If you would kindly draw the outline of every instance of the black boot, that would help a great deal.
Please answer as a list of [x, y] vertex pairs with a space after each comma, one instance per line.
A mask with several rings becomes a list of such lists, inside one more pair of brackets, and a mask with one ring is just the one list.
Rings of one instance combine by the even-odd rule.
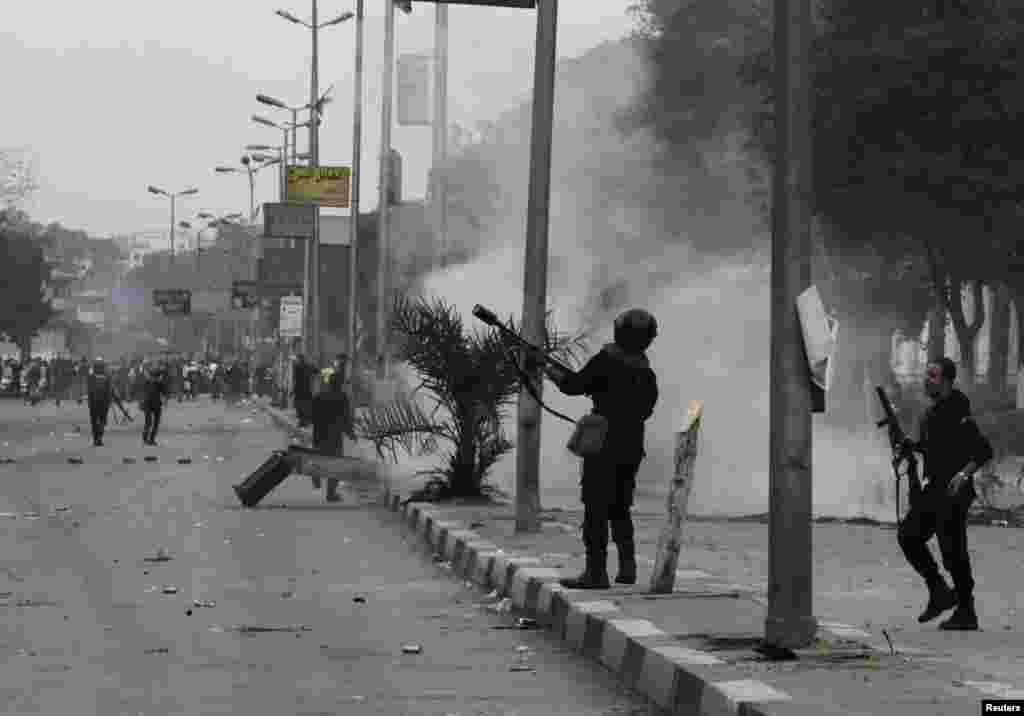
[[973, 599], [965, 599], [959, 604], [952, 615], [941, 623], [939, 628], [942, 630], [957, 630], [974, 631], [979, 629], [978, 620], [974, 604]]
[[559, 583], [564, 587], [570, 589], [610, 589], [610, 580], [607, 572], [606, 561], [607, 557], [606, 553], [599, 554], [594, 550], [587, 549], [586, 564], [584, 571], [578, 577], [562, 579]]
[[634, 585], [637, 580], [637, 571], [633, 525], [631, 519], [614, 520], [611, 524], [612, 536], [615, 543], [618, 557], [618, 572], [615, 580], [616, 584]]
[[928, 585], [929, 593], [929, 600], [925, 610], [918, 616], [918, 622], [922, 624], [933, 620], [946, 611], [957, 605], [957, 596], [940, 576], [936, 581]]
[[622, 545], [618, 545], [619, 553], [619, 569], [615, 581], [617, 584], [634, 585], [637, 581], [637, 567], [635, 557], [635, 553], [631, 545], [627, 552]]

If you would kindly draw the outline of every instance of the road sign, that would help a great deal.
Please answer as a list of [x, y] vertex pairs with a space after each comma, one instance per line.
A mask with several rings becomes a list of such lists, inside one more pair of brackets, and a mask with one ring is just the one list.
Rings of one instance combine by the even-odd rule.
[[165, 315], [190, 315], [191, 311], [191, 291], [182, 289], [169, 289], [165, 290], [153, 290], [153, 303], [162, 310]]
[[294, 338], [301, 337], [302, 333], [303, 313], [303, 300], [301, 296], [285, 296], [281, 298], [280, 310], [279, 329], [281, 338]]
[[289, 166], [287, 180], [287, 201], [305, 204], [315, 204], [321, 207], [340, 208], [349, 208], [349, 184], [352, 170], [348, 167], [330, 167], [326, 166], [312, 167]]
[[536, 7], [536, 0], [415, 0], [418, 2], [430, 2], [446, 4], [456, 4], [501, 7], [531, 9]]
[[307, 239], [313, 239], [318, 208], [313, 205], [301, 204], [263, 203], [264, 223], [264, 238]]

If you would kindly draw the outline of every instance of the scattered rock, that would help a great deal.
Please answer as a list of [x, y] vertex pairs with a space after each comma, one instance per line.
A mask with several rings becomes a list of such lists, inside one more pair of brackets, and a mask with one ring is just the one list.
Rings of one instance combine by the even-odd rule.
[[280, 595], [282, 599], [291, 599], [295, 597], [294, 592], [290, 591], [286, 591], [281, 593], [281, 595]]
[[169, 653], [169, 649], [166, 647], [161, 647], [157, 648], [153, 648], [145, 650], [145, 654], [165, 654]]
[[185, 611], [185, 615], [187, 616], [191, 616], [193, 613], [192, 609], [186, 609]]
[[179, 458], [177, 461], [178, 464], [185, 465], [191, 464], [192, 462], [191, 458], [184, 457], [186, 458]]
[[163, 547], [157, 549], [155, 555], [143, 558], [145, 562], [154, 563], [159, 563], [171, 561], [173, 558], [169, 555]]
[[157, 457], [155, 456], [149, 455], [151, 456], [146, 456], [144, 457], [144, 461], [148, 463], [153, 463], [157, 461]]
[[521, 629], [529, 629], [536, 628], [537, 624], [536, 620], [532, 618], [523, 617], [516, 620], [516, 626]]
[[123, 457], [122, 460], [123, 464], [136, 464], [137, 460], [133, 457]]
[[472, 529], [480, 528], [485, 526], [484, 522], [475, 521], [470, 523], [469, 527]]
[[216, 602], [211, 600], [193, 600], [193, 606], [199, 608], [213, 608], [216, 606]]
[[162, 593], [166, 595], [173, 595], [178, 593], [178, 589], [175, 587], [170, 585], [166, 585], [162, 587]]
[[528, 664], [514, 664], [508, 669], [512, 672], [536, 672], [536, 667]]
[[362, 596], [357, 596], [353, 598], [353, 602], [363, 604], [367, 603], [366, 602], [366, 598]]
[[54, 508], [58, 512], [63, 512], [67, 511], [71, 508], [70, 507], [66, 505], [59, 505]]
[[15, 458], [7, 457], [2, 457], [4, 458], [0, 458], [0, 464], [14, 464], [18, 462]]
[[312, 628], [304, 625], [288, 625], [274, 626], [252, 625], [238, 625], [230, 628], [231, 631], [245, 634], [252, 633], [261, 633], [280, 632], [295, 633], [312, 631]]
[[81, 465], [85, 461], [80, 457], [69, 457], [66, 461], [70, 464], [77, 465]]
[[417, 644], [407, 644], [402, 646], [402, 652], [405, 654], [418, 654], [422, 653], [422, 646]]

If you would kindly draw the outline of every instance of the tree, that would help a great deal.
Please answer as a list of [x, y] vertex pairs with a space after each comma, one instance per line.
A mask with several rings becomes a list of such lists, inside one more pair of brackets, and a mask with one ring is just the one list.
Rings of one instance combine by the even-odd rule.
[[[386, 449], [397, 463], [399, 447], [409, 454], [433, 454], [442, 440], [452, 447], [443, 466], [417, 473], [430, 478], [416, 499], [481, 498], [495, 492], [486, 482], [487, 473], [513, 446], [501, 427], [520, 385], [518, 372], [508, 358], [512, 345], [497, 332], [467, 333], [459, 313], [442, 300], [411, 299], [399, 296], [395, 301], [390, 324], [398, 342], [398, 359], [413, 368], [420, 381], [410, 396], [371, 410], [357, 421], [357, 434], [372, 442], [382, 458]], [[568, 363], [577, 362], [575, 349], [583, 345], [583, 337], [568, 338], [555, 332], [549, 317], [545, 351]], [[423, 390], [434, 407], [429, 412], [414, 400], [417, 393]]]
[[0, 218], [0, 253], [5, 259], [0, 266], [0, 333], [7, 336], [18, 345], [24, 356], [31, 352], [31, 339], [53, 317], [53, 310], [44, 295], [44, 285], [49, 276], [49, 267], [44, 259], [43, 252], [30, 226]]
[[29, 194], [37, 188], [34, 168], [24, 149], [2, 148], [0, 152], [0, 211], [6, 211], [17, 205]]

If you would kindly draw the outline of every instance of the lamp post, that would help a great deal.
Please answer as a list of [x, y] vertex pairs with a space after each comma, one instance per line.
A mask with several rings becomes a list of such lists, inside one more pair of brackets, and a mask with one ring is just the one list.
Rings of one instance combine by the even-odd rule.
[[170, 199], [170, 231], [169, 235], [171, 258], [173, 264], [174, 252], [175, 214], [176, 198], [183, 196], [193, 195], [198, 193], [198, 189], [194, 188], [190, 188], [176, 193], [170, 193], [150, 184], [147, 188], [149, 193], [165, 196]]
[[359, 369], [356, 341], [356, 326], [358, 319], [357, 295], [360, 198], [362, 130], [364, 16], [364, 0], [357, 0], [356, 13], [356, 35], [354, 68], [352, 177], [350, 191], [350, 234], [348, 304], [349, 312], [346, 324], [346, 344], [353, 373]]
[[[319, 128], [323, 105], [328, 97], [318, 97], [318, 34], [321, 29], [342, 23], [354, 17], [353, 12], [345, 12], [326, 22], [318, 23], [318, 9], [317, 0], [312, 0], [312, 16], [310, 22], [306, 22], [284, 10], [276, 10], [275, 14], [282, 18], [311, 30], [312, 44], [311, 81], [309, 107], [311, 111], [310, 140], [310, 152], [313, 166], [319, 166]], [[284, 107], [283, 103], [276, 106]]]
[[[147, 189], [150, 194], [166, 196], [170, 199], [170, 229], [169, 233], [170, 251], [170, 263], [173, 268], [174, 261], [175, 210], [177, 197], [193, 195], [198, 193], [198, 189], [193, 187], [176, 193], [171, 193], [150, 184]], [[174, 322], [172, 317], [168, 314], [168, 340], [172, 345], [174, 342]]]
[[[291, 140], [285, 139], [285, 144], [291, 147], [293, 165], [297, 163], [297, 140], [296, 131], [298, 127], [312, 127], [312, 118], [300, 123], [297, 120], [298, 112], [309, 109], [311, 105], [291, 106], [276, 98], [263, 94], [258, 94], [256, 98], [258, 102], [272, 107], [284, 109], [291, 112], [293, 120], [289, 123], [276, 123], [256, 115], [252, 116], [253, 121], [283, 130], [291, 133]], [[326, 98], [325, 103], [330, 101], [330, 98]]]

